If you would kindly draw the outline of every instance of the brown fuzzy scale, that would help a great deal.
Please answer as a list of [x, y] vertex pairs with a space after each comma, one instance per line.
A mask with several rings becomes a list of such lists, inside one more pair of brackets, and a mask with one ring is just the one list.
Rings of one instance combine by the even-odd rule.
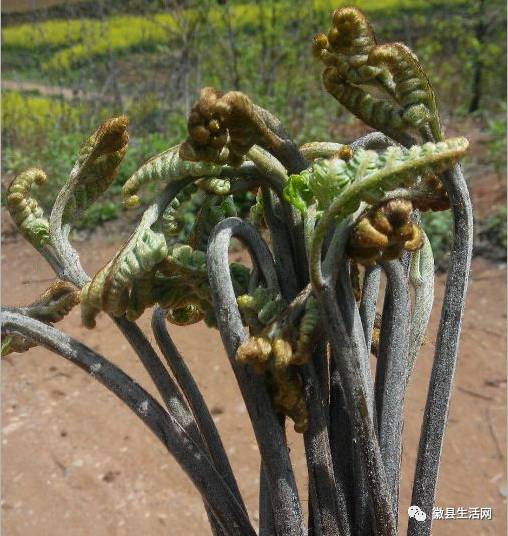
[[316, 35], [313, 40], [313, 53], [327, 66], [333, 67], [342, 78], [352, 83], [357, 84], [368, 82], [374, 78], [380, 73], [380, 69], [367, 65], [369, 53], [376, 44], [373, 30], [368, 20], [361, 11], [353, 7], [347, 7], [336, 9], [332, 16], [332, 26], [327, 35], [323, 34]]
[[353, 152], [352, 148], [348, 145], [344, 145], [331, 157], [334, 158], [338, 158], [347, 162], [348, 161], [353, 157]]
[[355, 226], [348, 241], [347, 250], [348, 255], [355, 261], [366, 266], [372, 265], [379, 260], [390, 260], [399, 258], [404, 251], [416, 251], [423, 245], [423, 235], [419, 226], [410, 220], [413, 209], [412, 201], [401, 199], [393, 199], [369, 210], [358, 222]]
[[188, 125], [189, 138], [180, 146], [180, 157], [186, 160], [213, 162], [221, 164], [227, 163], [233, 166], [240, 166], [247, 152], [256, 144], [272, 152], [282, 149], [286, 142], [273, 131], [266, 123], [267, 112], [254, 104], [248, 96], [241, 92], [233, 91], [223, 94], [207, 86], [202, 90], [199, 99], [194, 105], [189, 116]]
[[435, 175], [431, 175], [424, 178], [420, 187], [415, 192], [416, 194], [412, 198], [414, 208], [422, 211], [442, 211], [447, 210], [451, 207], [448, 195], [439, 178]]

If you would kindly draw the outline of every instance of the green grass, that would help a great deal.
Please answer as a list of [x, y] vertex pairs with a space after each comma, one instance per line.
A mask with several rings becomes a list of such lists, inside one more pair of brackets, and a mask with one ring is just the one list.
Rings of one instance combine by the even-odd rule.
[[[2, 35], [4, 51], [46, 51], [50, 57], [41, 63], [42, 69], [48, 71], [66, 71], [88, 60], [106, 55], [111, 52], [122, 53], [140, 48], [148, 49], [168, 43], [172, 35], [179, 34], [181, 21], [185, 24], [204, 14], [194, 8], [180, 12], [178, 19], [167, 13], [162, 13], [147, 17], [129, 15], [113, 16], [104, 21], [86, 19], [72, 20], [51, 20], [33, 24], [26, 24], [5, 28]], [[257, 24], [262, 17], [270, 17], [271, 6], [265, 4], [257, 5], [247, 3], [232, 5], [230, 9], [233, 28], [238, 31]], [[429, 6], [427, 0], [359, 0], [354, 4], [366, 11], [391, 11], [399, 8], [412, 9], [423, 9]], [[319, 12], [329, 12], [345, 3], [335, 0], [313, 0], [304, 8]], [[219, 30], [224, 27], [224, 9], [213, 7], [206, 12], [207, 22]], [[283, 9], [287, 3], [288, 21], [300, 15], [297, 10], [291, 9], [292, 4], [285, 1], [279, 3], [278, 9]], [[460, 4], [464, 0], [446, 0], [445, 4]]]

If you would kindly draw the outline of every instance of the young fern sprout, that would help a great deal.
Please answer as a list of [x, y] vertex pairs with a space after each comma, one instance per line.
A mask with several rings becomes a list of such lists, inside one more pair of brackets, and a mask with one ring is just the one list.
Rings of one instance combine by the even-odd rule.
[[[223, 92], [204, 87], [188, 118], [188, 138], [144, 163], [123, 185], [123, 204], [128, 207], [139, 205], [141, 188], [152, 181], [162, 186], [128, 239], [97, 274], [87, 275], [70, 240], [72, 222], [111, 186], [128, 146], [127, 119], [122, 116], [105, 121], [85, 142], [47, 220], [30, 190], [48, 179], [43, 171], [33, 167], [18, 175], [7, 189], [7, 207], [21, 234], [43, 255], [60, 279], [30, 305], [2, 310], [2, 356], [40, 344], [92, 373], [142, 419], [175, 458], [201, 494], [213, 534], [232, 536], [256, 534], [220, 437], [198, 387], [168, 333], [168, 324], [183, 326], [201, 321], [218, 330], [247, 408], [261, 456], [259, 523], [261, 536], [399, 535], [398, 519], [403, 405], [406, 388], [425, 333], [433, 302], [434, 256], [417, 211], [451, 209], [454, 216], [454, 241], [414, 478], [412, 502], [428, 514], [424, 523], [409, 522], [408, 535], [428, 536], [447, 411], [450, 397], [471, 254], [472, 220], [466, 185], [458, 164], [469, 148], [465, 137], [445, 138], [440, 123], [437, 101], [426, 73], [413, 52], [401, 43], [378, 44], [367, 17], [354, 7], [335, 10], [330, 31], [313, 38], [313, 53], [324, 65], [324, 88], [342, 105], [377, 131], [350, 142], [315, 140], [298, 147], [276, 117], [239, 91]], [[161, 406], [110, 361], [52, 327], [80, 302], [82, 325], [94, 329], [103, 311], [111, 317], [149, 373], [166, 407]], [[305, 522], [285, 435], [287, 417], [303, 437], [309, 482], [309, 518]], [[160, 352], [172, 370], [172, 377], [135, 321], [148, 309], [154, 308], [152, 326]], [[241, 240], [253, 262], [230, 263], [228, 254], [231, 238]], [[376, 312], [382, 271], [387, 277], [382, 316]], [[240, 198], [244, 191], [258, 192], [248, 211]], [[378, 358], [372, 371], [369, 356], [371, 348]], [[184, 225], [188, 209], [192, 214], [192, 227]]]

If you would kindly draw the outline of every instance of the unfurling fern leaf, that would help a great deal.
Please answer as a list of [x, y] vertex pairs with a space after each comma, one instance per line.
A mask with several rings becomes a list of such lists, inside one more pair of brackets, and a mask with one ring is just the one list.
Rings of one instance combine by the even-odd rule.
[[409, 48], [400, 43], [392, 43], [374, 47], [370, 54], [369, 61], [372, 65], [386, 66], [391, 74], [395, 91], [395, 97], [403, 110], [402, 119], [414, 128], [419, 128], [428, 122], [435, 140], [440, 141], [442, 136], [435, 96], [433, 89], [417, 58]]
[[163, 261], [168, 252], [166, 241], [163, 233], [154, 231], [146, 228], [132, 243], [128, 243], [116, 256], [104, 281], [103, 296], [103, 310], [116, 315], [124, 314], [124, 308], [121, 297], [123, 292], [131, 289], [133, 281], [141, 277]]
[[360, 219], [351, 232], [347, 247], [347, 254], [357, 262], [369, 267], [379, 260], [388, 260], [399, 258], [404, 250], [409, 251], [417, 251], [423, 243], [423, 234], [419, 226], [411, 220], [413, 208], [411, 201], [403, 199], [393, 199], [369, 210], [367, 214]]
[[140, 201], [137, 193], [142, 186], [152, 181], [175, 181], [189, 176], [194, 177], [216, 176], [220, 174], [221, 166], [209, 163], [201, 162], [193, 162], [181, 159], [179, 155], [180, 145], [177, 145], [153, 157], [140, 167], [125, 183], [122, 189], [123, 194], [124, 204], [129, 207], [133, 207], [138, 205]]
[[31, 304], [27, 308], [23, 308], [23, 311], [26, 315], [47, 323], [53, 323], [61, 321], [79, 302], [79, 292], [70, 283], [59, 280], [52, 285]]
[[442, 172], [464, 155], [468, 147], [468, 141], [464, 138], [453, 138], [436, 144], [428, 143], [408, 149], [396, 147], [390, 147], [381, 154], [361, 149], [355, 152], [350, 160], [346, 162], [336, 159], [316, 161], [310, 168], [297, 175], [291, 175], [284, 191], [285, 198], [301, 211], [305, 212], [309, 205], [317, 200], [320, 210], [326, 210], [338, 197], [342, 196], [339, 216], [344, 217], [354, 212], [362, 200], [372, 205], [382, 200], [384, 193], [401, 186], [409, 186], [415, 183], [420, 175], [425, 176]]
[[326, 89], [332, 96], [352, 113], [364, 122], [373, 128], [383, 132], [396, 139], [400, 133], [404, 130], [404, 123], [402, 117], [401, 111], [390, 102], [373, 96], [368, 93], [363, 89], [350, 83], [341, 77], [334, 68], [326, 68], [323, 72], [323, 81]]
[[368, 65], [369, 53], [376, 44], [373, 30], [365, 15], [355, 7], [346, 7], [335, 10], [332, 16], [333, 25], [327, 35], [319, 34], [314, 37], [313, 46], [314, 54], [326, 65], [334, 68], [339, 76], [356, 84], [365, 83], [380, 73], [380, 69]]
[[101, 310], [119, 317], [125, 313], [129, 304], [129, 293], [135, 281], [142, 278], [156, 266], [161, 263], [166, 256], [168, 251], [166, 241], [163, 233], [154, 231], [149, 228], [141, 231], [130, 240], [126, 244], [108, 264], [96, 274], [92, 280], [83, 287], [81, 294], [83, 324], [87, 327], [95, 327], [95, 317]]
[[115, 178], [120, 164], [126, 152], [129, 138], [127, 131], [128, 121], [127, 117], [122, 116], [105, 121], [84, 143], [78, 153], [78, 157], [70, 176], [76, 179], [72, 197], [67, 208], [66, 219], [72, 219], [88, 208], [101, 195], [109, 188]]
[[237, 210], [232, 196], [228, 196], [223, 199], [221, 199], [216, 196], [208, 196], [198, 213], [189, 238], [189, 243], [193, 248], [206, 251], [208, 240], [213, 229], [219, 222], [228, 217], [237, 216]]
[[45, 183], [47, 179], [46, 174], [41, 170], [37, 168], [30, 168], [20, 174], [12, 181], [7, 190], [7, 207], [12, 218], [23, 236], [38, 250], [42, 249], [49, 239], [49, 224], [35, 198], [30, 197], [30, 190], [34, 184], [41, 185]]
[[[50, 324], [60, 321], [66, 316], [79, 301], [79, 293], [70, 283], [59, 280], [52, 285], [30, 305], [17, 309], [20, 313], [45, 323]], [[13, 352], [24, 352], [38, 344], [30, 340], [19, 333], [10, 331], [5, 333], [2, 330], [2, 357]]]
[[[400, 43], [377, 45], [373, 31], [366, 17], [355, 7], [345, 7], [335, 11], [333, 15], [333, 25], [327, 36], [323, 34], [316, 35], [313, 44], [314, 53], [326, 67], [323, 73], [323, 80], [327, 91], [349, 110], [367, 124], [397, 140], [406, 130], [417, 129], [424, 139], [442, 140], [442, 136], [435, 96], [431, 85], [415, 54], [407, 47]], [[374, 86], [386, 93], [386, 100], [367, 93], [369, 86]]]

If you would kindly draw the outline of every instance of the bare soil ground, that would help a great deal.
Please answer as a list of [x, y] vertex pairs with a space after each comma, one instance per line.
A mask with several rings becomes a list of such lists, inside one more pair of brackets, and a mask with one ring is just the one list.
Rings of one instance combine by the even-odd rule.
[[[14, 354], [2, 361], [2, 533], [9, 536], [48, 535], [56, 536], [107, 535], [201, 535], [209, 533], [204, 510], [188, 479], [155, 438], [126, 408], [90, 376], [42, 348], [35, 348], [23, 355]], [[505, 266], [474, 259], [454, 391], [445, 442], [436, 504], [441, 507], [492, 507], [493, 520], [448, 519], [434, 521], [434, 535], [497, 535], [506, 533], [506, 413]], [[259, 460], [255, 440], [241, 399], [217, 333], [200, 324], [171, 330], [176, 342], [190, 366], [211, 407], [254, 523], [258, 515], [257, 497]], [[47, 286], [53, 277], [48, 265], [23, 241], [9, 238], [2, 247], [2, 304], [26, 304]], [[401, 524], [406, 525], [415, 455], [430, 370], [439, 311], [433, 311], [428, 343], [424, 347], [408, 389], [404, 437]], [[82, 328], [77, 308], [58, 326], [111, 359], [153, 392], [148, 376], [129, 347], [106, 316], [101, 316], [95, 331]], [[87, 272], [93, 273], [112, 256], [118, 243], [97, 238], [80, 244]], [[306, 495], [305, 465], [300, 436], [289, 432], [289, 444], [303, 499]], [[436, 302], [441, 303], [444, 276], [438, 277]], [[146, 329], [150, 322], [146, 313], [139, 322]]]

